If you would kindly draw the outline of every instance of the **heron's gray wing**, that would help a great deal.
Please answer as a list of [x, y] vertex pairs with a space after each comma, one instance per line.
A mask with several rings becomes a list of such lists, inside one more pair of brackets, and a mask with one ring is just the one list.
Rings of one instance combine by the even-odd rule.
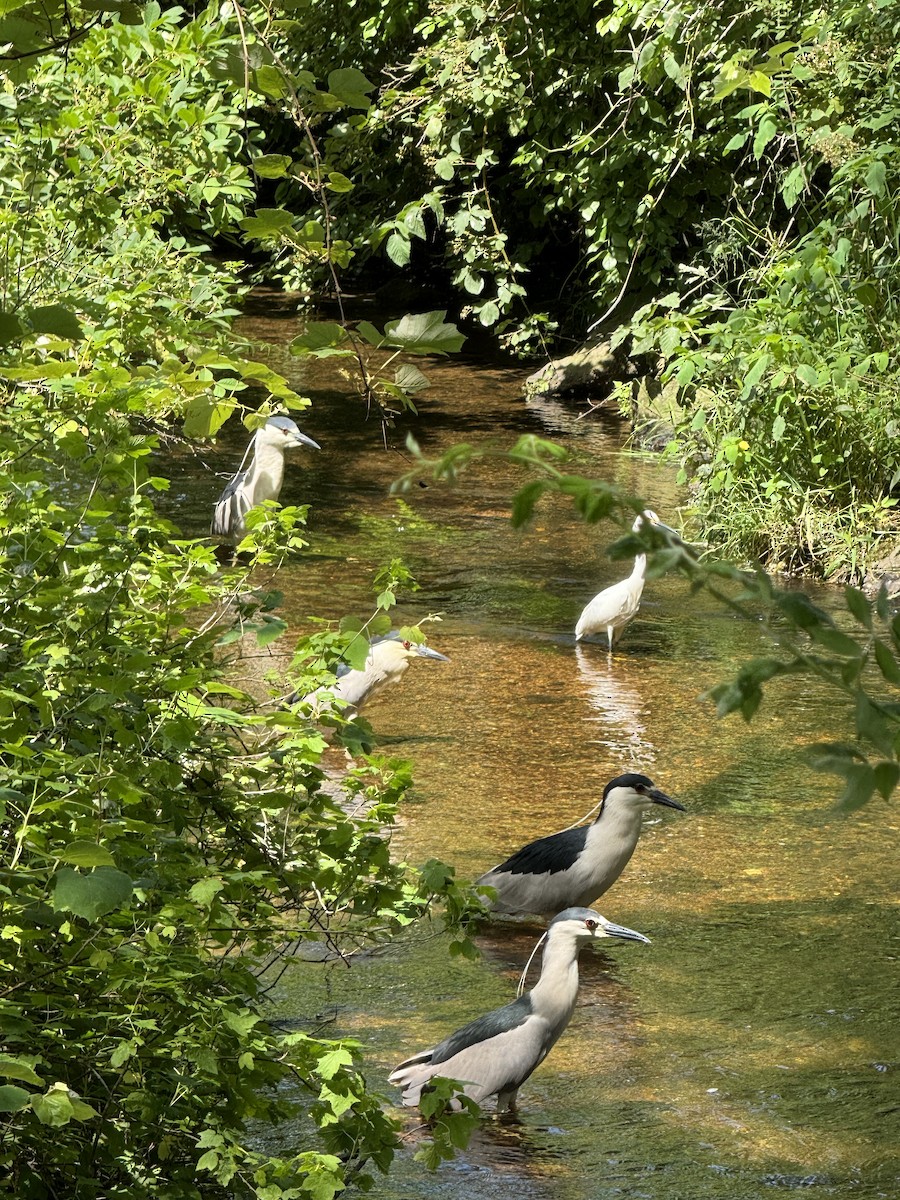
[[409, 1107], [417, 1105], [423, 1092], [436, 1075], [458, 1080], [466, 1085], [465, 1092], [478, 1102], [498, 1092], [517, 1087], [544, 1056], [549, 1045], [546, 1035], [546, 1022], [537, 1019], [532, 1012], [530, 997], [525, 996], [472, 1022], [446, 1039], [432, 1050], [423, 1052], [405, 1061], [392, 1071], [389, 1080], [403, 1088], [402, 1103]]
[[234, 532], [251, 507], [244, 488], [247, 477], [247, 471], [237, 473], [224, 488], [215, 505], [211, 528], [211, 535], [226, 537], [232, 536]]
[[438, 1065], [446, 1062], [470, 1047], [477, 1046], [523, 1025], [532, 1013], [530, 993], [518, 998], [513, 1002], [480, 1017], [455, 1032], [431, 1050], [430, 1059], [432, 1065]]
[[518, 851], [480, 878], [478, 882], [491, 883], [491, 876], [505, 873], [515, 875], [525, 874], [532, 875], [554, 874], [571, 868], [584, 850], [589, 826], [580, 826], [533, 841]]

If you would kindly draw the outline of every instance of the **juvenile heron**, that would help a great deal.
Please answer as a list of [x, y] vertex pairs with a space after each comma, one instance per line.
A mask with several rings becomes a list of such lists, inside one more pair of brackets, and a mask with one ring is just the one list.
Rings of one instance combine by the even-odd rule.
[[607, 891], [619, 877], [633, 854], [641, 832], [643, 814], [654, 804], [685, 811], [684, 806], [661, 791], [645, 775], [629, 773], [615, 778], [606, 786], [598, 815], [590, 825], [582, 825], [533, 841], [479, 878], [475, 885], [490, 885], [498, 894], [490, 906], [497, 912], [550, 914], [570, 905], [587, 906]]
[[[314, 705], [318, 713], [336, 707], [342, 715], [351, 717], [376, 695], [388, 687], [400, 682], [413, 659], [420, 657], [433, 660], [449, 661], [448, 657], [424, 644], [402, 639], [396, 630], [384, 637], [372, 640], [364, 669], [351, 669], [345, 663], [338, 666], [336, 683], [318, 689], [303, 698]], [[296, 693], [287, 700], [289, 704], [296, 703], [300, 698]], [[332, 701], [343, 702], [335, 705]]]
[[[635, 558], [632, 573], [625, 579], [604, 589], [591, 600], [581, 613], [575, 631], [576, 642], [588, 634], [606, 633], [610, 653], [616, 639], [638, 612], [645, 581], [646, 563], [646, 554], [640, 553]], [[663, 523], [655, 512], [647, 508], [637, 517], [632, 526], [633, 532], [638, 533], [646, 522], [668, 533], [675, 534], [674, 530]]]
[[518, 999], [471, 1022], [434, 1047], [404, 1061], [390, 1074], [389, 1081], [403, 1087], [402, 1105], [416, 1107], [433, 1076], [445, 1077], [463, 1082], [465, 1094], [479, 1103], [496, 1094], [498, 1111], [515, 1110], [517, 1090], [543, 1060], [568, 1025], [576, 1003], [579, 981], [577, 960], [580, 949], [593, 940], [615, 937], [649, 943], [644, 934], [613, 924], [591, 909], [572, 906], [554, 917], [547, 931], [540, 978], [533, 989]]
[[228, 538], [232, 542], [241, 541], [246, 531], [246, 517], [251, 509], [267, 500], [278, 500], [283, 480], [285, 451], [291, 448], [305, 446], [320, 450], [318, 443], [301, 432], [293, 420], [282, 416], [268, 418], [265, 425], [256, 430], [245, 454], [244, 461], [252, 454], [249, 466], [238, 471], [225, 487], [216, 503], [211, 526], [211, 535]]

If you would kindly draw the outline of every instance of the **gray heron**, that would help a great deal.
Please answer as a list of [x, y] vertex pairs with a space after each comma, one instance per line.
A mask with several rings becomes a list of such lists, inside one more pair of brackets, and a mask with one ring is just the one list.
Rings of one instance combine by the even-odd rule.
[[417, 1106], [431, 1079], [437, 1076], [460, 1081], [467, 1096], [479, 1103], [496, 1094], [498, 1112], [515, 1111], [517, 1090], [545, 1058], [568, 1024], [575, 1008], [579, 984], [578, 955], [582, 947], [601, 938], [619, 938], [649, 943], [643, 934], [611, 923], [590, 908], [571, 907], [555, 916], [546, 932], [541, 974], [535, 987], [514, 1001], [471, 1022], [435, 1046], [404, 1061], [389, 1075], [389, 1081], [402, 1087], [402, 1104], [407, 1107]]
[[591, 824], [578, 826], [533, 841], [479, 878], [475, 886], [488, 885], [496, 890], [496, 899], [488, 904], [496, 911], [513, 914], [526, 913], [551, 914], [571, 905], [587, 906], [608, 890], [619, 877], [633, 854], [641, 832], [643, 814], [654, 805], [685, 811], [684, 806], [661, 791], [644, 774], [626, 773], [610, 781], [605, 788], [598, 815]]
[[430, 660], [450, 661], [446, 656], [426, 645], [402, 638], [398, 630], [372, 640], [367, 658], [363, 669], [351, 669], [345, 663], [338, 666], [336, 683], [322, 687], [302, 698], [295, 693], [287, 700], [290, 705], [302, 699], [312, 704], [317, 716], [330, 710], [339, 712], [343, 716], [351, 718], [372, 698], [387, 688], [400, 682], [413, 660], [423, 658]]
[[318, 443], [301, 432], [294, 421], [284, 416], [273, 416], [255, 432], [244, 457], [252, 455], [249, 466], [238, 471], [223, 490], [216, 503], [210, 533], [238, 543], [246, 533], [246, 517], [252, 508], [268, 500], [277, 500], [281, 490], [284, 472], [284, 456], [287, 449], [305, 446], [320, 450]]

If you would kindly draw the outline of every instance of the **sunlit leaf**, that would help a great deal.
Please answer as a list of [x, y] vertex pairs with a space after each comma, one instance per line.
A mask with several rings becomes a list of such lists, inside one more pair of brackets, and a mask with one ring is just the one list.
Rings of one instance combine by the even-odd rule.
[[457, 352], [465, 342], [465, 338], [454, 325], [445, 321], [446, 311], [434, 311], [421, 314], [409, 314], [396, 321], [388, 322], [385, 327], [385, 339], [389, 345], [402, 348], [412, 353], [431, 354], [444, 354]]

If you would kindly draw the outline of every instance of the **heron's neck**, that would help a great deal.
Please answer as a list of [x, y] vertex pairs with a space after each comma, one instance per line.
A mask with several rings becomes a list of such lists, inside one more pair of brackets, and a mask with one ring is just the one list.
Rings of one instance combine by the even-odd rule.
[[627, 803], [605, 804], [600, 815], [588, 829], [586, 841], [586, 856], [593, 861], [595, 850], [600, 853], [609, 870], [613, 871], [610, 882], [616, 878], [618, 871], [624, 867], [634, 851], [640, 836], [642, 826], [643, 810], [641, 806]]
[[281, 449], [268, 445], [258, 443], [255, 449], [249, 478], [252, 494], [252, 504], [260, 503], [263, 499], [276, 499], [282, 486], [284, 470], [284, 455]]
[[531, 994], [532, 1010], [554, 1025], [558, 1022], [567, 1022], [575, 1007], [579, 984], [578, 959], [579, 946], [570, 936], [560, 940], [551, 937], [544, 952], [541, 975]]
[[647, 558], [645, 554], [641, 553], [635, 557], [633, 569], [631, 575], [631, 580], [643, 580], [645, 574]]

